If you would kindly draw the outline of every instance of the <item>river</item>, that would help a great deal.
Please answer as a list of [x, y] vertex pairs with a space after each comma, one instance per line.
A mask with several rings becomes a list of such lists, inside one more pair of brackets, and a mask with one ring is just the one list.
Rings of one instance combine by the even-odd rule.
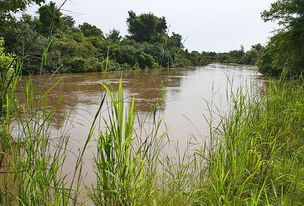
[[[209, 135], [209, 125], [205, 118], [209, 119], [214, 119], [214, 125], [220, 116], [225, 116], [229, 110], [231, 103], [227, 97], [231, 90], [236, 92], [238, 88], [247, 88], [254, 92], [259, 92], [265, 82], [254, 66], [227, 65], [221, 64], [211, 64], [205, 67], [161, 69], [151, 70], [119, 71], [103, 73], [58, 74], [52, 76], [48, 75], [40, 75], [31, 77], [40, 90], [45, 90], [57, 81], [62, 80], [50, 93], [48, 103], [53, 106], [59, 98], [63, 97], [62, 101], [59, 105], [53, 116], [53, 125], [50, 130], [52, 139], [70, 137], [69, 150], [73, 153], [77, 153], [78, 149], [83, 146], [104, 92], [101, 85], [102, 82], [116, 91], [121, 77], [125, 101], [130, 102], [131, 97], [135, 97], [136, 109], [139, 118], [143, 119], [148, 115], [151, 110], [151, 104], [155, 104], [160, 101], [163, 91], [165, 91], [164, 95], [162, 99], [163, 103], [158, 117], [164, 121], [162, 128], [162, 132], [166, 131], [170, 141], [163, 153], [170, 155], [174, 155], [176, 150], [183, 151], [191, 145], [191, 140], [195, 144], [208, 141]], [[96, 150], [95, 145], [96, 141], [92, 140], [84, 158], [85, 165], [84, 171], [90, 173], [92, 166], [92, 159]], [[93, 174], [89, 174], [85, 182], [89, 184], [95, 180]], [[145, 128], [151, 126], [150, 116], [147, 117]], [[107, 108], [103, 107], [101, 116], [106, 114]], [[65, 167], [73, 170], [73, 163]], [[69, 157], [67, 162], [73, 162], [73, 158]], [[102, 129], [102, 122], [100, 128]]]

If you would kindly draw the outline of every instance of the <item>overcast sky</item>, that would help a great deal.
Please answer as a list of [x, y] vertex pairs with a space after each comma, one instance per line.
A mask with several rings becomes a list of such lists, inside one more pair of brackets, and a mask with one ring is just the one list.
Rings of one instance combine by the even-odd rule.
[[[157, 16], [165, 16], [169, 27], [169, 32], [173, 32], [181, 34], [185, 40], [184, 44], [186, 48], [190, 50], [223, 52], [241, 48], [240, 45], [244, 45], [246, 50], [250, 49], [251, 45], [259, 43], [265, 44], [271, 35], [271, 31], [274, 30], [276, 25], [272, 23], [264, 23], [260, 16], [260, 12], [270, 8], [270, 4], [276, 0], [106, 0], [68, 0], [63, 9], [64, 14], [73, 16], [78, 25], [85, 22], [95, 25], [101, 29], [105, 34], [114, 28], [119, 30], [123, 36], [127, 34], [126, 18], [128, 17], [128, 11], [132, 10], [138, 14], [151, 12]], [[59, 5], [64, 0], [54, 0]]]

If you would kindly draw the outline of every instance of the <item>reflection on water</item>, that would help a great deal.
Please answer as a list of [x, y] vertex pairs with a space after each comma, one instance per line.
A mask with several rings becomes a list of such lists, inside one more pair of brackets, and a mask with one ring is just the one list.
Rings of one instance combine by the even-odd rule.
[[[94, 106], [99, 105], [103, 91], [101, 83], [105, 84], [111, 88], [115, 92], [117, 89], [120, 77], [122, 77], [125, 96], [134, 96], [136, 101], [136, 108], [138, 112], [149, 112], [151, 108], [151, 104], [156, 103], [159, 99], [163, 91], [163, 88], [167, 89], [172, 88], [172, 93], [178, 93], [182, 78], [187, 75], [187, 73], [195, 71], [195, 69], [168, 69], [143, 71], [139, 70], [133, 71], [114, 72], [102, 73], [68, 74], [63, 74], [51, 76], [45, 75], [32, 77], [34, 84], [40, 88], [41, 93], [49, 88], [56, 82], [61, 79], [60, 84], [53, 89], [48, 98], [48, 105], [54, 105], [60, 97], [64, 97], [55, 114], [55, 126], [58, 130], [63, 126], [66, 116], [71, 113], [75, 116], [92, 116], [96, 111]], [[27, 78], [25, 78], [22, 85], [23, 85]]]
[[48, 104], [53, 105], [58, 101], [59, 97], [63, 97], [63, 99], [54, 115], [54, 130], [59, 130], [63, 128], [69, 131], [69, 135], [74, 139], [85, 138], [89, 127], [100, 102], [101, 98], [104, 92], [100, 83], [104, 83], [116, 92], [120, 77], [122, 77], [124, 93], [125, 97], [135, 97], [137, 112], [143, 115], [151, 110], [151, 104], [156, 103], [162, 95], [163, 88], [165, 89], [164, 102], [162, 117], [168, 126], [170, 138], [180, 140], [184, 140], [195, 133], [201, 136], [207, 135], [206, 130], [207, 125], [204, 121], [203, 115], [210, 114], [206, 109], [206, 102], [213, 102], [219, 112], [224, 113], [227, 109], [226, 92], [230, 87], [235, 90], [241, 86], [249, 87], [252, 89], [257, 89], [262, 86], [262, 80], [256, 70], [256, 67], [234, 65], [212, 64], [205, 67], [195, 68], [169, 69], [149, 70], [145, 71], [141, 70], [131, 71], [100, 73], [64, 74], [49, 76], [34, 76], [33, 80], [41, 91], [46, 91], [49, 87], [60, 79], [61, 81], [51, 92], [48, 98]]

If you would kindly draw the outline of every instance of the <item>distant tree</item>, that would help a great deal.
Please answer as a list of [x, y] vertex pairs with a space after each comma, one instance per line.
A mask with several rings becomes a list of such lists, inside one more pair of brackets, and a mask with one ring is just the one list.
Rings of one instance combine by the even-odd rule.
[[261, 58], [261, 57], [263, 53], [264, 48], [263, 47], [261, 44], [255, 44], [257, 45], [253, 45], [250, 50], [245, 53], [241, 59], [241, 62], [239, 63], [250, 65], [254, 65], [256, 64], [258, 59]]
[[103, 32], [100, 29], [93, 25], [93, 26], [88, 23], [87, 24], [86, 22], [81, 25], [79, 25], [79, 28], [84, 35], [84, 36], [88, 37], [90, 36], [94, 36], [102, 38], [104, 38]]
[[63, 29], [68, 30], [74, 29], [75, 21], [73, 18], [74, 17], [69, 16], [66, 16], [62, 17], [62, 25]]
[[243, 44], [242, 46], [241, 44], [240, 48], [239, 52], [240, 50], [240, 54], [244, 55], [245, 51]]
[[167, 29], [167, 25], [165, 17], [161, 17], [161, 18], [157, 17], [151, 13], [146, 14], [142, 14], [136, 17], [136, 13], [132, 11], [129, 11], [129, 16], [127, 19], [128, 28], [128, 32], [131, 34], [131, 38], [138, 42], [151, 42], [149, 43], [155, 42], [161, 40], [162, 36], [166, 34]]
[[176, 47], [180, 49], [183, 49], [184, 47], [182, 41], [182, 36], [179, 34], [172, 32], [172, 36], [170, 38], [169, 36], [168, 42], [168, 46]]
[[120, 36], [120, 32], [118, 30], [114, 29], [113, 30], [112, 29], [108, 35], [107, 33], [107, 39], [114, 43], [117, 43], [121, 41], [122, 37]]
[[264, 48], [259, 42], [258, 44], [252, 45], [251, 50], [255, 50], [260, 51], [264, 49]]
[[41, 6], [38, 10], [40, 26], [39, 24], [39, 31], [44, 34], [50, 34], [54, 33], [61, 27], [63, 20], [61, 17], [62, 14], [56, 6], [54, 2], [51, 1], [48, 5]]

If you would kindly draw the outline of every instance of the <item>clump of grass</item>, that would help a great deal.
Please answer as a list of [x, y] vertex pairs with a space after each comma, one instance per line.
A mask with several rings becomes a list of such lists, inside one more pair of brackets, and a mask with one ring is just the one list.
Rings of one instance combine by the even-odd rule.
[[220, 127], [215, 129], [212, 137], [215, 142], [214, 146], [207, 154], [201, 153], [207, 164], [201, 176], [201, 185], [196, 197], [202, 205], [298, 205], [304, 202], [304, 181], [303, 177], [304, 153], [303, 141], [304, 129], [304, 85], [302, 80], [298, 80], [291, 82], [270, 82], [266, 90], [266, 95], [262, 98], [256, 98], [240, 91], [232, 96], [234, 106], [229, 116], [224, 119]]
[[[1, 204], [8, 205], [33, 205], [66, 204], [70, 201], [66, 195], [65, 182], [65, 176], [61, 176], [61, 168], [65, 158], [65, 153], [67, 142], [64, 138], [58, 140], [56, 147], [52, 147], [48, 131], [51, 125], [51, 116], [59, 102], [53, 108], [49, 109], [46, 108], [47, 100], [46, 95], [53, 87], [38, 99], [36, 92], [30, 81], [26, 84], [25, 93], [25, 105], [17, 107], [8, 107], [12, 106], [11, 102], [7, 102], [7, 107], [13, 110], [6, 113], [6, 121], [1, 125], [2, 139], [2, 147], [6, 149], [2, 153], [3, 157], [2, 162], [2, 179], [0, 188], [1, 192]], [[16, 123], [19, 129], [15, 129], [15, 131], [11, 131], [11, 125], [12, 121]]]
[[155, 126], [149, 137], [143, 139], [135, 134], [134, 122], [136, 116], [134, 102], [134, 97], [127, 110], [125, 107], [122, 89], [122, 81], [120, 81], [119, 87], [117, 95], [113, 93], [106, 85], [103, 85], [110, 97], [110, 102], [108, 114], [108, 118], [104, 121], [106, 126], [105, 132], [100, 132], [97, 147], [97, 154], [95, 160], [97, 184], [93, 187], [91, 197], [95, 205], [142, 205], [143, 201], [149, 197], [153, 190], [152, 186], [155, 179], [155, 164], [161, 148], [154, 145], [160, 146], [162, 137], [158, 138], [157, 133], [161, 124], [154, 119]]
[[66, 174], [62, 174], [62, 169], [66, 155], [68, 142], [68, 138], [62, 137], [55, 139], [49, 136], [49, 130], [52, 124], [52, 115], [59, 103], [61, 99], [52, 108], [48, 107], [47, 100], [48, 93], [60, 82], [57, 82], [44, 93], [38, 94], [30, 79], [27, 83], [24, 89], [24, 103], [18, 103], [15, 97], [15, 89], [20, 76], [21, 64], [17, 63], [11, 78], [10, 83], [6, 97], [4, 118], [2, 116], [0, 127], [1, 131], [0, 135], [1, 139], [0, 184], [0, 205], [69, 205], [67, 204], [78, 205], [79, 183], [75, 188], [71, 182], [66, 181]]

